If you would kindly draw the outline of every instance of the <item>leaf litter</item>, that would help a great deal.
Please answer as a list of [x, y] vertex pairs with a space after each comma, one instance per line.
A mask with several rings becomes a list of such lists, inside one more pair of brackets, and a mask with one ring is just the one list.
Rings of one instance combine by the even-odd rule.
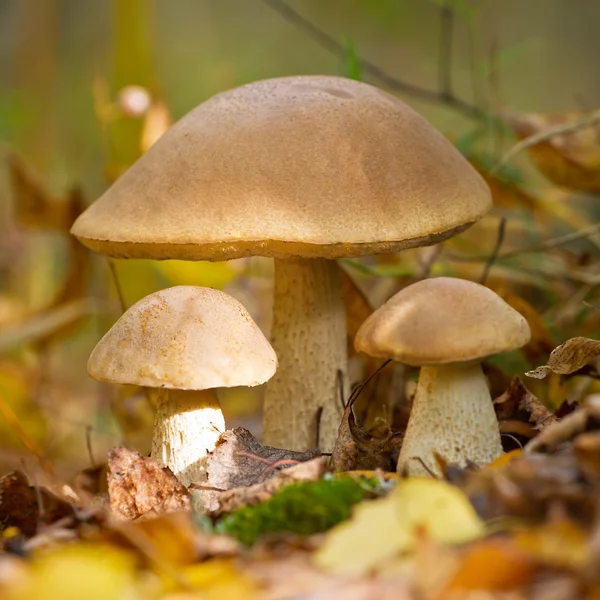
[[95, 466], [78, 475], [66, 493], [31, 483], [23, 473], [11, 473], [0, 480], [0, 520], [1, 524], [0, 596], [9, 600], [60, 598], [294, 598], [404, 598], [408, 599], [483, 598], [597, 598], [600, 590], [600, 404], [592, 398], [561, 418], [550, 412], [516, 376], [494, 403], [500, 427], [521, 440], [524, 450], [513, 450], [486, 467], [443, 465], [444, 479], [399, 477], [394, 471], [393, 447], [401, 444], [402, 431], [377, 438], [358, 425], [349, 402], [340, 426], [338, 443], [331, 458], [315, 451], [300, 453], [263, 446], [243, 428], [225, 432], [208, 461], [208, 481], [185, 488], [168, 469], [130, 449], [118, 447], [110, 451], [107, 466]]

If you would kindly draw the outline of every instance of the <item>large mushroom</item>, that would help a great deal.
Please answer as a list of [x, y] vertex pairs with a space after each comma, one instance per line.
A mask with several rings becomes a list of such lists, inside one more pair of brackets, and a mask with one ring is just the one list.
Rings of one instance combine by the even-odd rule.
[[192, 286], [177, 286], [157, 292], [145, 297], [127, 310], [99, 342], [89, 358], [88, 371], [93, 378], [110, 383], [138, 385], [156, 389], [156, 412], [151, 456], [160, 463], [169, 467], [185, 486], [205, 479], [205, 459], [226, 427], [215, 388], [259, 385], [271, 378], [277, 367], [277, 359], [271, 346], [243, 306], [236, 300], [223, 292], [212, 289]]
[[355, 348], [371, 356], [392, 359], [421, 369], [413, 405], [398, 462], [398, 471], [416, 475], [441, 474], [434, 452], [450, 463], [465, 465], [468, 460], [481, 465], [489, 463], [502, 453], [499, 429], [486, 379], [479, 363], [489, 356], [522, 347], [530, 340], [530, 329], [525, 318], [489, 289], [479, 284], [456, 278], [440, 277], [421, 281], [408, 286], [395, 295], [364, 322], [355, 337]]
[[220, 94], [199, 105], [170, 129], [108, 191], [78, 218], [71, 232], [90, 249], [113, 257], [218, 261], [250, 256], [275, 257], [274, 307], [272, 342], [281, 363], [277, 374], [268, 385], [264, 408], [263, 442], [300, 451], [318, 444], [322, 450], [331, 450], [341, 418], [340, 381], [344, 384], [347, 365], [344, 308], [336, 259], [391, 252], [437, 243], [466, 229], [488, 211], [492, 202], [485, 182], [455, 148], [423, 118], [398, 99], [368, 84], [331, 76], [302, 76], [258, 81]]

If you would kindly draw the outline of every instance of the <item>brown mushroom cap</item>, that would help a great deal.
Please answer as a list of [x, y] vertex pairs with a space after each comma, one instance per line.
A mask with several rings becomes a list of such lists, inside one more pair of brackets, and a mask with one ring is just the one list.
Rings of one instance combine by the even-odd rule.
[[220, 94], [201, 104], [172, 127], [161, 139], [76, 221], [71, 232], [91, 249], [112, 256], [162, 259], [223, 260], [252, 255], [336, 258], [394, 251], [434, 243], [458, 233], [485, 214], [492, 207], [489, 191], [481, 177], [443, 135], [400, 100], [370, 85], [352, 80], [329, 76], [300, 76], [258, 81]]
[[95, 379], [114, 383], [188, 390], [202, 390], [210, 388], [259, 385], [272, 377], [277, 367], [277, 359], [269, 343], [243, 306], [228, 294], [214, 289], [191, 286], [177, 286], [148, 295], [128, 309], [95, 347], [88, 361], [88, 373]]
[[525, 318], [511, 307], [494, 292], [482, 285], [470, 281], [454, 278], [440, 277], [420, 281], [401, 290], [376, 311], [363, 324], [355, 337], [355, 349], [371, 356], [389, 358], [414, 366], [438, 365], [479, 360], [492, 355], [522, 347], [530, 340], [530, 328]]

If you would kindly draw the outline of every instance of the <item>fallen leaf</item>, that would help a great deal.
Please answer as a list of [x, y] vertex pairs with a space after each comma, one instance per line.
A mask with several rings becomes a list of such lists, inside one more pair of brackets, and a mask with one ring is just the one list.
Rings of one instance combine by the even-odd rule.
[[177, 479], [167, 467], [161, 467], [157, 462], [150, 458], [143, 458], [138, 452], [122, 447], [118, 447], [109, 450], [108, 467], [108, 488], [111, 511], [115, 517], [123, 519], [135, 519], [152, 511], [153, 515], [189, 509], [190, 505], [190, 499], [187, 489]]
[[[545, 176], [556, 184], [570, 189], [594, 193], [600, 192], [600, 124], [597, 119], [595, 123], [577, 128], [573, 131], [554, 135], [543, 141], [526, 149], [538, 168]], [[560, 125], [574, 124], [583, 121], [587, 115], [579, 110], [561, 113], [524, 115], [508, 118], [518, 138], [523, 139]]]
[[539, 526], [518, 531], [511, 537], [518, 548], [545, 565], [561, 569], [569, 568], [576, 569], [583, 567], [588, 559], [588, 547], [589, 541], [587, 533], [576, 523], [564, 518], [556, 520], [551, 520]]
[[135, 600], [145, 597], [139, 591], [135, 568], [135, 557], [130, 553], [107, 544], [99, 544], [79, 543], [51, 549], [35, 557], [26, 577], [17, 588], [10, 591], [6, 600], [51, 600], [57, 598], [61, 600], [120, 600], [124, 598]]
[[526, 373], [527, 376], [538, 379], [544, 379], [550, 372], [562, 375], [568, 375], [573, 373], [584, 367], [600, 356], [600, 341], [583, 337], [575, 337], [568, 340], [553, 350], [546, 365], [540, 366], [533, 370]]
[[573, 439], [578, 435], [589, 429], [591, 423], [594, 428], [600, 428], [600, 401], [593, 399], [588, 399], [582, 406], [548, 428], [535, 438], [530, 441], [525, 448], [525, 452], [552, 452], [557, 450], [562, 444]]
[[466, 495], [457, 488], [443, 481], [427, 478], [410, 478], [400, 482], [395, 490], [385, 498], [363, 503], [357, 506], [351, 519], [337, 526], [326, 535], [325, 543], [316, 553], [314, 557], [316, 565], [330, 572], [350, 574], [363, 574], [383, 566], [389, 559], [413, 549], [418, 538], [424, 536], [445, 544], [457, 544], [480, 538], [484, 533], [484, 525], [471, 505]]
[[30, 485], [26, 476], [19, 470], [0, 478], [0, 529], [15, 527], [27, 537], [34, 536], [40, 525], [51, 524], [63, 518], [74, 514], [72, 505], [44, 488]]
[[[511, 381], [509, 388], [500, 396], [493, 400], [494, 406], [502, 434], [509, 434], [524, 444], [558, 419], [526, 388], [519, 377], [515, 376]], [[503, 438], [503, 443], [512, 440]]]
[[239, 555], [240, 547], [234, 539], [221, 535], [215, 535], [203, 532], [196, 527], [191, 511], [169, 513], [153, 518], [125, 522], [123, 521], [113, 523], [110, 530], [106, 532], [105, 539], [128, 549], [135, 549], [142, 553], [145, 562], [171, 569], [193, 564], [198, 561], [216, 557], [225, 557]]
[[333, 470], [349, 471], [354, 470], [370, 470], [381, 469], [385, 471], [395, 471], [392, 456], [397, 454], [401, 441], [400, 435], [391, 433], [388, 427], [385, 437], [376, 437], [357, 424], [354, 416], [352, 403], [350, 401], [345, 409], [331, 457], [331, 466]]
[[315, 458], [321, 454], [316, 450], [310, 450], [303, 452], [299, 452], [262, 445], [248, 430], [242, 427], [231, 430], [227, 430], [219, 438], [214, 449], [207, 458], [207, 486], [213, 487], [224, 490], [256, 484], [262, 482], [271, 477], [280, 470]]
[[[284, 487], [293, 483], [315, 481], [321, 478], [327, 471], [327, 457], [319, 457], [276, 472], [273, 476], [258, 484], [235, 488], [222, 492], [217, 495], [218, 507], [211, 511], [211, 517], [217, 517], [224, 513], [228, 513], [238, 508], [263, 502], [268, 499]], [[191, 488], [195, 497], [201, 490], [196, 490], [192, 484]]]
[[529, 584], [532, 580], [536, 572], [537, 564], [521, 547], [510, 540], [496, 539], [491, 538], [477, 543], [465, 550], [461, 558], [460, 566], [443, 592], [439, 597], [443, 599], [448, 592], [463, 590], [473, 590], [504, 591], [516, 589]]

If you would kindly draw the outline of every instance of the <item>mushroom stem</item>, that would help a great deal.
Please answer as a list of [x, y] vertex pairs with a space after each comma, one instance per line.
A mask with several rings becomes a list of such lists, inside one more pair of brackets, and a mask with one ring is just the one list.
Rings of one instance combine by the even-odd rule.
[[157, 393], [157, 403], [151, 454], [152, 458], [164, 466], [169, 467], [182, 484], [186, 486], [193, 482], [203, 482], [206, 477], [206, 454], [213, 450], [220, 435], [226, 429], [219, 401], [213, 388], [199, 391], [169, 389], [161, 388]]
[[[336, 438], [342, 415], [341, 395], [347, 393], [347, 350], [345, 312], [337, 263], [333, 260], [319, 259], [290, 258], [275, 260], [274, 302], [271, 342], [278, 356], [279, 369], [267, 386], [264, 405], [263, 444], [300, 451], [318, 446], [322, 451], [331, 451]], [[319, 425], [317, 438], [317, 420]]]
[[502, 454], [502, 449], [498, 424], [484, 374], [479, 363], [465, 365], [458, 364], [422, 367], [410, 417], [397, 467], [398, 472], [407, 472], [411, 475], [430, 475], [417, 458], [421, 459], [430, 471], [438, 475], [442, 474], [433, 453], [437, 452], [446, 462], [464, 466], [468, 460], [481, 465], [487, 464]]

